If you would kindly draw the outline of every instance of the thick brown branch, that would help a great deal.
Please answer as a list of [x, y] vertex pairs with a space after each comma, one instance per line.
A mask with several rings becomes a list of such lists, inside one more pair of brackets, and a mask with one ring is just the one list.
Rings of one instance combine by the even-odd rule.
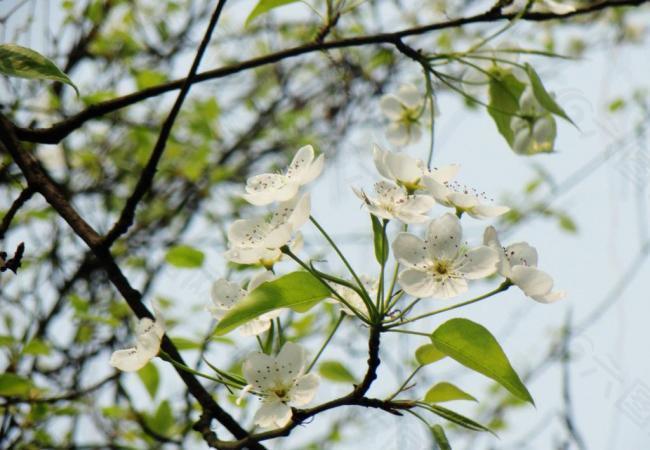
[[[376, 44], [395, 44], [405, 38], [424, 34], [434, 31], [458, 27], [470, 24], [495, 22], [514, 18], [517, 14], [503, 14], [497, 9], [491, 9], [487, 12], [475, 15], [403, 30], [395, 32], [348, 38], [335, 41], [310, 43], [220, 68], [199, 73], [192, 79], [194, 83], [220, 78], [294, 57], [320, 51]], [[79, 113], [48, 128], [33, 129], [25, 128], [16, 128], [15, 132], [19, 139], [32, 142], [56, 144], [88, 121], [116, 111], [142, 101], [182, 87], [187, 79], [179, 79], [127, 95], [90, 106]], [[650, 2], [650, 0], [605, 0], [563, 15], [548, 13], [528, 13], [520, 19], [535, 22], [575, 17], [614, 7], [637, 6]]]

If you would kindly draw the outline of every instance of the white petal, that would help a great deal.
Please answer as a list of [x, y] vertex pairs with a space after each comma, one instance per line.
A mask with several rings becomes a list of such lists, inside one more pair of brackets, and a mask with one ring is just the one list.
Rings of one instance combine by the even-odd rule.
[[497, 251], [499, 258], [499, 262], [497, 265], [497, 269], [500, 274], [506, 278], [510, 278], [511, 274], [510, 269], [510, 263], [506, 256], [504, 249], [497, 235], [496, 230], [493, 226], [490, 226], [485, 229], [484, 234], [484, 238], [483, 240], [484, 244]]
[[314, 150], [311, 145], [307, 145], [300, 148], [295, 155], [287, 170], [287, 178], [294, 180], [300, 183], [301, 179], [307, 174], [314, 158]]
[[443, 205], [447, 206], [451, 206], [448, 198], [453, 191], [449, 189], [446, 185], [438, 181], [435, 177], [431, 176], [424, 176], [422, 179], [422, 183], [428, 191], [434, 198], [437, 202]]
[[404, 110], [403, 106], [399, 98], [392, 94], [387, 94], [382, 96], [380, 100], [380, 108], [385, 116], [392, 120], [398, 120], [402, 117]]
[[263, 283], [273, 280], [275, 276], [272, 271], [268, 271], [261, 272], [253, 276], [248, 284], [247, 291], [250, 292], [256, 288]]
[[439, 299], [447, 299], [455, 297], [467, 291], [468, 289], [468, 285], [466, 280], [462, 278], [446, 278], [448, 279], [434, 282], [434, 290], [431, 294], [431, 297]]
[[526, 295], [538, 301], [546, 303], [557, 300], [563, 297], [563, 293], [552, 293], [553, 281], [549, 275], [542, 271], [534, 267], [528, 267], [519, 265], [512, 267], [512, 275], [511, 279], [514, 284], [521, 288]]
[[308, 170], [304, 173], [300, 181], [301, 184], [303, 185], [310, 182], [314, 180], [321, 174], [324, 167], [325, 158], [323, 154], [320, 154], [316, 159], [310, 166]]
[[415, 297], [430, 297], [436, 290], [435, 281], [433, 277], [430, 273], [421, 271], [414, 269], [407, 269], [399, 273], [398, 280], [401, 287], [406, 293]]
[[385, 152], [385, 160], [390, 172], [395, 180], [405, 184], [414, 184], [418, 182], [423, 175], [424, 163], [407, 155], [391, 152]]
[[415, 143], [419, 141], [421, 139], [422, 135], [422, 131], [418, 123], [412, 123], [407, 126], [407, 127], [409, 135], [409, 143]]
[[388, 179], [394, 180], [394, 177], [388, 165], [386, 160], [386, 156], [388, 152], [381, 149], [378, 145], [374, 144], [373, 147], [373, 158], [375, 166], [380, 174], [384, 177]]
[[239, 219], [232, 223], [227, 232], [229, 244], [234, 247], [254, 248], [262, 245], [270, 230], [270, 227], [263, 218], [255, 218], [251, 219]]
[[297, 344], [290, 342], [286, 342], [282, 348], [275, 361], [275, 370], [279, 380], [292, 380], [301, 375], [306, 363], [306, 354], [304, 348]]
[[247, 322], [239, 327], [238, 330], [241, 336], [253, 336], [258, 335], [268, 330], [271, 325], [271, 321], [269, 320], [254, 319], [248, 322]]
[[556, 14], [567, 14], [576, 10], [574, 6], [552, 0], [538, 0], [538, 2], [534, 3], [535, 11], [544, 12], [550, 12]]
[[510, 211], [509, 207], [498, 205], [489, 205], [479, 204], [475, 206], [466, 210], [469, 215], [477, 219], [485, 219], [490, 218], [497, 217]]
[[280, 259], [282, 255], [279, 249], [251, 248], [242, 248], [234, 247], [224, 253], [224, 257], [229, 261], [240, 264], [258, 264], [262, 262], [272, 261], [276, 261]]
[[455, 178], [457, 174], [460, 169], [460, 165], [454, 164], [450, 165], [447, 165], [431, 169], [431, 175], [434, 179], [440, 183], [445, 183], [450, 181]]
[[429, 253], [432, 259], [454, 260], [459, 251], [459, 247], [462, 239], [462, 230], [459, 219], [455, 214], [447, 213], [431, 221], [428, 227], [426, 237], [428, 244]]
[[448, 200], [455, 206], [463, 210], [468, 210], [478, 205], [478, 201], [477, 197], [471, 194], [467, 194], [462, 192], [457, 192], [451, 191], [448, 195]]
[[255, 414], [253, 420], [255, 424], [263, 428], [269, 428], [282, 427], [290, 421], [292, 414], [291, 408], [276, 398], [264, 399], [261, 407]]
[[231, 282], [223, 278], [221, 278], [214, 282], [211, 288], [211, 298], [214, 305], [218, 308], [226, 310], [231, 308], [246, 294], [237, 283]]
[[309, 218], [311, 212], [310, 193], [306, 193], [299, 197], [295, 204], [291, 213], [286, 222], [291, 226], [292, 231], [298, 230]]
[[536, 249], [525, 242], [521, 242], [512, 244], [505, 248], [505, 254], [511, 266], [520, 265], [532, 267], [536, 267], [538, 263], [538, 255]]
[[291, 238], [291, 234], [292, 230], [290, 224], [284, 224], [275, 228], [269, 232], [264, 238], [261, 244], [264, 248], [279, 248], [286, 244]]
[[266, 391], [271, 389], [275, 386], [276, 378], [274, 368], [275, 360], [270, 356], [260, 352], [256, 352], [249, 355], [244, 362], [242, 366], [242, 370], [244, 377], [248, 383], [254, 386], [255, 390], [260, 391]]
[[486, 246], [481, 246], [468, 251], [458, 258], [458, 262], [461, 264], [455, 269], [463, 274], [464, 278], [469, 279], [478, 279], [486, 277], [492, 274], [496, 271], [499, 260], [498, 252], [493, 248]]
[[412, 234], [402, 232], [397, 235], [392, 244], [393, 253], [396, 259], [402, 264], [411, 268], [417, 268], [425, 270], [430, 266], [432, 262], [429, 254], [427, 250], [427, 244], [420, 238]]
[[293, 190], [295, 196], [295, 191], [292, 187], [287, 185], [287, 179], [284, 175], [276, 174], [262, 174], [247, 179], [246, 192], [242, 197], [253, 205], [265, 205], [281, 199], [285, 199], [290, 195], [290, 191]]
[[303, 406], [310, 402], [314, 397], [318, 389], [320, 383], [320, 379], [318, 375], [312, 373], [303, 375], [298, 378], [288, 394], [289, 400], [292, 405], [298, 407]]
[[144, 367], [150, 360], [152, 356], [140, 352], [135, 348], [128, 348], [130, 349], [116, 350], [111, 356], [109, 364], [119, 370], [126, 372], [132, 372], [137, 371]]
[[409, 84], [404, 84], [399, 87], [396, 96], [398, 97], [402, 104], [411, 109], [419, 108], [424, 104], [424, 100], [425, 96], [417, 89], [415, 85], [408, 83]]
[[391, 144], [398, 147], [402, 147], [408, 145], [410, 138], [410, 134], [409, 130], [407, 126], [400, 122], [393, 122], [389, 124], [386, 130], [386, 137]]

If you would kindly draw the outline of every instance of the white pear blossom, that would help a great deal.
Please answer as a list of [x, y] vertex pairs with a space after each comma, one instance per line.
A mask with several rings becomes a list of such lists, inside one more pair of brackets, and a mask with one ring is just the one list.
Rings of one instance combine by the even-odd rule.
[[538, 257], [536, 249], [525, 242], [516, 243], [503, 248], [493, 226], [485, 229], [484, 238], [484, 244], [496, 250], [499, 255], [498, 272], [517, 286], [528, 296], [541, 303], [552, 303], [565, 297], [565, 291], [553, 291], [553, 281], [549, 274], [537, 269]]
[[243, 264], [261, 264], [269, 269], [274, 263], [281, 259], [282, 255], [280, 248], [287, 244], [292, 250], [301, 246], [302, 238], [296, 231], [308, 220], [310, 213], [310, 195], [306, 193], [301, 196], [279, 204], [270, 217], [263, 216], [250, 219], [241, 219], [234, 222], [230, 227], [228, 231], [229, 250], [225, 253], [225, 258], [232, 262]]
[[[568, 2], [563, 2], [552, 0], [535, 0], [531, 8], [531, 12], [551, 13], [561, 15], [567, 14], [575, 11], [577, 9]], [[529, 0], [516, 0], [512, 3], [502, 9], [503, 13], [509, 14], [513, 13], [517, 13], [524, 9], [528, 1]]]
[[420, 182], [423, 176], [431, 176], [442, 183], [448, 182], [455, 177], [459, 169], [458, 165], [449, 165], [438, 168], [428, 169], [424, 161], [406, 155], [383, 150], [378, 146], [374, 144], [373, 151], [373, 157], [375, 165], [378, 171], [382, 176], [403, 186], [410, 191], [414, 191], [422, 188]]
[[449, 182], [443, 183], [431, 176], [426, 176], [422, 178], [422, 183], [433, 198], [441, 205], [453, 208], [458, 212], [466, 213], [475, 218], [482, 219], [496, 217], [509, 211], [508, 207], [500, 205], [487, 204], [482, 201], [489, 199], [486, 194], [477, 190], [455, 182]]
[[[358, 312], [367, 317], [368, 317], [368, 312], [367, 307], [360, 295], [352, 288], [333, 283], [329, 283], [333, 290]], [[360, 280], [370, 297], [372, 299], [376, 297], [378, 288], [378, 281], [367, 276], [360, 275]], [[349, 315], [354, 315], [354, 312], [346, 305], [340, 301], [334, 294], [328, 301], [339, 306], [342, 312]], [[355, 283], [355, 281], [351, 281], [351, 283]]]
[[266, 205], [276, 201], [282, 202], [287, 201], [295, 197], [300, 187], [312, 181], [319, 176], [323, 169], [324, 161], [324, 155], [320, 155], [314, 161], [314, 148], [310, 145], [306, 145], [298, 150], [288, 168], [285, 174], [262, 174], [251, 177], [247, 181], [243, 198], [253, 205]]
[[139, 370], [145, 366], [149, 361], [157, 355], [160, 349], [161, 341], [165, 331], [164, 320], [158, 308], [154, 305], [155, 319], [147, 318], [140, 319], [136, 328], [136, 343], [134, 347], [120, 350], [114, 351], [108, 364], [124, 372], [134, 372]]
[[384, 115], [388, 118], [390, 122], [386, 131], [386, 137], [391, 144], [401, 147], [419, 141], [422, 135], [421, 126], [421, 118], [425, 105], [425, 96], [412, 84], [405, 84], [400, 86], [395, 94], [387, 94], [383, 96], [380, 101], [380, 107]]
[[292, 412], [291, 407], [298, 407], [303, 406], [310, 402], [316, 394], [320, 381], [319, 376], [313, 373], [305, 374], [306, 358], [306, 353], [302, 346], [290, 342], [286, 342], [276, 358], [259, 352], [249, 355], [243, 364], [242, 369], [244, 377], [249, 384], [245, 387], [243, 393], [252, 390], [262, 396], [262, 405], [254, 417], [254, 424], [264, 428], [276, 428], [285, 426], [291, 420]]
[[387, 219], [397, 219], [407, 224], [414, 224], [424, 222], [428, 220], [426, 213], [435, 205], [435, 201], [431, 196], [425, 195], [409, 195], [406, 189], [393, 183], [386, 181], [378, 181], [374, 186], [376, 197], [370, 197], [366, 195], [364, 191], [353, 188], [356, 195], [363, 200], [370, 213], [380, 218]]
[[490, 275], [495, 272], [499, 258], [497, 250], [484, 245], [473, 249], [466, 248], [462, 243], [462, 231], [459, 219], [453, 214], [447, 213], [429, 223], [424, 240], [410, 233], [399, 233], [392, 245], [394, 256], [406, 269], [400, 272], [398, 278], [400, 285], [406, 293], [416, 297], [430, 297], [445, 299], [459, 295], [468, 289], [468, 280], [479, 279]]
[[[207, 308], [216, 319], [220, 319], [242, 299], [264, 282], [272, 281], [275, 277], [271, 271], [264, 271], [252, 277], [246, 289], [237, 283], [229, 281], [223, 278], [219, 279], [213, 283], [211, 290], [211, 297], [213, 304]], [[281, 314], [282, 309], [278, 309], [262, 315], [258, 318], [252, 320], [239, 327], [239, 331], [242, 336], [248, 336], [257, 335], [269, 329], [272, 321]]]

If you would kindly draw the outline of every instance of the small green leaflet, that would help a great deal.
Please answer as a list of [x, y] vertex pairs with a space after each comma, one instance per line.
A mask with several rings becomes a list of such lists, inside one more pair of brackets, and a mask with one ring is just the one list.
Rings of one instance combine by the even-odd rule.
[[44, 79], [58, 81], [69, 85], [74, 88], [78, 96], [79, 91], [70, 78], [59, 69], [52, 61], [35, 51], [24, 47], [13, 44], [0, 44], [0, 74], [4, 74], [11, 77], [16, 77], [32, 79]]
[[521, 400], [527, 401], [534, 405], [532, 397], [513, 368], [498, 342], [486, 328], [479, 324], [463, 318], [455, 318], [444, 323], [434, 331], [431, 338], [436, 348], [463, 365], [496, 381]]
[[386, 262], [389, 252], [389, 247], [388, 242], [385, 238], [384, 228], [382, 222], [375, 216], [371, 214], [372, 226], [373, 230], [374, 246], [374, 250], [376, 259], [379, 264], [382, 265]]
[[488, 112], [495, 122], [500, 133], [512, 148], [514, 136], [511, 126], [511, 119], [519, 112], [519, 99], [526, 86], [516, 78], [509, 69], [496, 68], [490, 71], [489, 90], [489, 105]]
[[425, 396], [424, 401], [428, 403], [438, 403], [456, 400], [462, 400], [477, 401], [476, 398], [450, 383], [446, 382], [440, 382], [431, 387]]
[[137, 372], [137, 373], [144, 386], [152, 399], [154, 399], [156, 395], [160, 382], [160, 378], [158, 370], [156, 366], [151, 362], [150, 362]]
[[170, 248], [165, 256], [165, 260], [172, 265], [179, 268], [197, 268], [202, 266], [204, 259], [204, 255], [201, 251], [186, 245], [179, 245]]
[[431, 364], [447, 356], [435, 347], [435, 345], [431, 344], [425, 344], [416, 349], [415, 355], [417, 362], [421, 365], [426, 365]]
[[13, 373], [4, 373], [0, 375], [0, 396], [7, 397], [20, 396], [25, 397], [29, 396], [33, 389], [35, 388], [32, 382], [28, 379]]
[[259, 16], [264, 14], [271, 10], [281, 6], [297, 2], [298, 0], [260, 0], [255, 7], [246, 19], [245, 26], [247, 26], [254, 20]]
[[298, 271], [283, 276], [275, 280], [263, 283], [246, 296], [219, 321], [215, 330], [214, 334], [218, 336], [223, 335], [251, 320], [256, 318], [265, 313], [280, 308], [290, 308], [298, 312], [305, 312], [322, 300], [330, 296], [330, 290], [318, 279], [309, 273], [302, 271]]
[[554, 114], [563, 118], [575, 126], [577, 126], [566, 113], [557, 103], [555, 100], [548, 92], [545, 88], [539, 76], [530, 64], [526, 63], [525, 68], [530, 80], [532, 89], [536, 99], [545, 109]]
[[436, 424], [431, 427], [431, 431], [435, 440], [439, 450], [452, 450], [452, 449], [444, 431], [443, 426]]
[[465, 428], [470, 430], [477, 431], [486, 431], [492, 433], [490, 429], [479, 423], [460, 414], [446, 408], [436, 405], [430, 405], [429, 407], [431, 412], [447, 420]]
[[326, 361], [321, 363], [319, 367], [319, 372], [322, 377], [331, 381], [343, 383], [355, 383], [356, 380], [352, 373], [341, 363], [337, 361]]

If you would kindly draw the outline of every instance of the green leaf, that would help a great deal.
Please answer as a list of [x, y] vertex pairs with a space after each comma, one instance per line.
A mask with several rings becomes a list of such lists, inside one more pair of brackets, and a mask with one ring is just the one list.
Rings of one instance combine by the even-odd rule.
[[371, 214], [374, 242], [374, 249], [375, 255], [377, 262], [381, 265], [385, 264], [388, 257], [389, 251], [389, 246], [387, 240], [385, 236], [384, 229], [383, 225], [379, 218]]
[[156, 410], [155, 414], [151, 417], [149, 421], [152, 428], [158, 431], [163, 435], [167, 435], [171, 434], [170, 429], [174, 426], [175, 421], [171, 407], [168, 401], [162, 401]]
[[46, 79], [61, 82], [70, 85], [79, 95], [79, 92], [77, 88], [67, 75], [62, 72], [53, 62], [34, 50], [13, 44], [0, 44], [0, 73], [8, 76], [32, 79]]
[[452, 449], [444, 431], [443, 426], [436, 424], [431, 427], [431, 431], [433, 435], [435, 441], [439, 449], [440, 450], [452, 450]]
[[426, 365], [434, 363], [443, 358], [447, 355], [437, 349], [434, 344], [425, 344], [416, 349], [415, 355], [417, 362], [421, 365]]
[[352, 373], [341, 363], [337, 361], [325, 361], [319, 365], [319, 372], [322, 377], [327, 379], [331, 381], [345, 383], [355, 383], [356, 380]]
[[447, 420], [465, 428], [475, 431], [486, 431], [492, 433], [490, 429], [479, 423], [460, 414], [446, 408], [436, 405], [429, 405], [431, 412]]
[[281, 6], [297, 2], [298, 0], [260, 0], [252, 11], [247, 18], [245, 24], [247, 26], [255, 19], [259, 16], [264, 14], [271, 10]]
[[154, 399], [156, 395], [160, 382], [160, 378], [158, 369], [154, 364], [150, 362], [137, 372], [138, 375], [144, 386], [152, 399]]
[[578, 127], [570, 118], [563, 109], [559, 106], [555, 100], [548, 92], [545, 88], [539, 76], [530, 64], [526, 63], [525, 65], [527, 73], [531, 82], [531, 86], [536, 99], [545, 109], [554, 114], [563, 118], [575, 126]]
[[169, 249], [165, 257], [165, 260], [172, 265], [179, 268], [197, 268], [202, 266], [204, 259], [204, 255], [201, 251], [186, 245], [178, 245]]
[[435, 346], [441, 351], [463, 365], [488, 377], [499, 383], [517, 397], [534, 405], [532, 397], [513, 368], [498, 342], [488, 330], [481, 325], [464, 318], [455, 318], [444, 323], [434, 331], [431, 338]]
[[0, 396], [27, 396], [34, 386], [30, 380], [13, 373], [0, 374]]
[[49, 354], [51, 350], [49, 345], [45, 342], [39, 339], [33, 339], [28, 343], [24, 346], [22, 353], [24, 354], [41, 356]]
[[222, 335], [267, 312], [281, 308], [290, 308], [298, 312], [304, 312], [325, 298], [329, 297], [330, 291], [321, 281], [309, 273], [302, 271], [298, 271], [283, 276], [275, 280], [263, 283], [246, 296], [219, 321], [215, 330], [215, 335]]
[[526, 86], [514, 76], [511, 71], [497, 67], [490, 71], [489, 89], [489, 106], [488, 111], [495, 122], [500, 133], [506, 140], [511, 147], [513, 143], [514, 135], [510, 125], [512, 117], [518, 113], [519, 109], [519, 99]]
[[431, 387], [425, 395], [424, 401], [428, 403], [438, 403], [456, 400], [464, 400], [477, 401], [476, 398], [450, 383], [446, 382], [440, 382]]
[[188, 338], [182, 337], [173, 337], [172, 341], [179, 351], [188, 350], [199, 350], [202, 346], [201, 342], [196, 341]]

